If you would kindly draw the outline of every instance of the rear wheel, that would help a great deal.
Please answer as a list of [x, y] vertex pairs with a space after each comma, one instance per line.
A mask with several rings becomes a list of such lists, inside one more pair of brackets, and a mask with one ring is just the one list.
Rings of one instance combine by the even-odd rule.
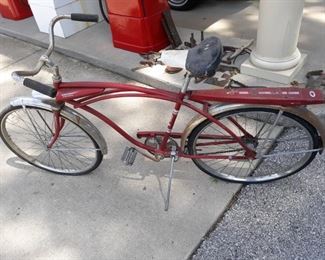
[[305, 167], [313, 160], [317, 153], [319, 146], [319, 141], [317, 132], [314, 127], [304, 120], [292, 114], [284, 112], [283, 113], [276, 109], [262, 108], [248, 108], [246, 109], [237, 109], [216, 115], [215, 118], [232, 131], [237, 136], [251, 149], [257, 153], [256, 159], [233, 159], [234, 156], [241, 156], [245, 157], [245, 149], [221, 127], [208, 120], [204, 121], [195, 128], [190, 135], [188, 141], [188, 149], [190, 154], [195, 155], [211, 155], [215, 156], [220, 155], [226, 156], [227, 159], [193, 159], [194, 163], [203, 171], [211, 176], [232, 182], [245, 183], [259, 183], [266, 182], [286, 177], [297, 172]]
[[41, 108], [30, 106], [23, 107], [21, 106], [16, 107], [10, 106], [0, 114], [0, 136], [9, 149], [22, 159], [35, 166], [54, 173], [66, 175], [79, 175], [86, 174], [98, 167], [102, 160], [103, 155], [98, 145], [88, 133], [78, 125], [66, 118], [62, 117], [64, 124], [59, 137], [51, 148], [47, 147], [53, 135], [54, 130], [54, 119], [52, 111]]

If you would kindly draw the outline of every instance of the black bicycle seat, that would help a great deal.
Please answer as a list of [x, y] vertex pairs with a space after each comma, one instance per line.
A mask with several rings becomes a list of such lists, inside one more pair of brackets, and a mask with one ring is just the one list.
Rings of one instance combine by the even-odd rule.
[[210, 77], [214, 75], [221, 61], [223, 51], [223, 47], [221, 42], [219, 38], [215, 37], [209, 37], [201, 42], [199, 45], [189, 50], [186, 62], [186, 68], [193, 76], [198, 77]]

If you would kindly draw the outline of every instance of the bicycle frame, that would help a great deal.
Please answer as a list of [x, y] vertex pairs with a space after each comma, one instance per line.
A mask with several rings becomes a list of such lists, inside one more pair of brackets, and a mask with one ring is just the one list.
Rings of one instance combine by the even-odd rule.
[[[93, 115], [111, 127], [135, 146], [125, 150], [121, 160], [127, 165], [133, 165], [137, 151], [156, 162], [170, 156], [171, 163], [165, 209], [168, 210], [175, 161], [180, 157], [193, 159], [198, 168], [210, 175], [228, 181], [240, 183], [256, 183], [270, 181], [288, 176], [305, 167], [313, 160], [317, 152], [322, 153], [325, 145], [325, 127], [314, 114], [304, 106], [325, 103], [324, 95], [321, 90], [294, 87], [276, 88], [256, 87], [187, 91], [192, 75], [186, 73], [182, 89], [178, 92], [139, 86], [109, 82], [63, 82], [57, 65], [49, 58], [54, 49], [54, 26], [57, 21], [64, 19], [96, 22], [99, 18], [93, 15], [73, 14], [58, 16], [52, 19], [49, 32], [50, 44], [45, 54], [41, 56], [35, 68], [30, 71], [16, 71], [11, 74], [15, 80], [34, 90], [55, 100], [36, 95], [31, 98], [17, 98], [10, 103], [11, 107], [1, 115], [1, 128], [4, 124], [4, 138], [8, 147], [16, 154], [26, 161], [42, 169], [62, 174], [77, 175], [88, 173], [97, 168], [107, 151], [107, 147], [104, 137], [88, 119], [65, 104], [69, 104], [77, 109], [81, 109]], [[145, 98], [169, 102], [175, 105], [167, 125], [164, 131], [138, 131], [136, 137], [133, 137], [107, 116], [90, 106], [95, 103], [124, 97]], [[24, 112], [36, 133], [36, 140], [26, 141], [33, 144], [26, 150], [34, 149], [34, 142], [41, 146], [39, 154], [31, 155], [20, 148], [19, 140], [29, 135], [30, 127], [24, 122], [28, 128], [16, 133], [21, 136], [17, 143], [7, 131], [7, 121], [11, 126], [16, 122], [10, 122], [11, 115], [19, 117], [20, 110]], [[260, 176], [253, 176], [255, 169], [260, 167], [265, 158], [282, 157], [283, 153], [289, 156], [286, 160], [291, 162], [290, 154], [302, 154], [302, 158], [293, 161], [289, 168], [285, 166], [281, 174], [277, 168]], [[186, 107], [197, 114], [181, 132], [173, 132], [174, 126], [182, 107]], [[36, 75], [45, 65], [52, 70], [54, 88], [25, 77]], [[276, 153], [272, 152], [277, 145], [277, 140], [288, 125], [280, 121], [282, 116], [288, 119], [289, 134], [302, 131], [303, 134], [288, 140], [282, 140], [285, 148]], [[222, 169], [217, 165], [217, 169], [212, 168], [203, 159], [218, 160], [222, 165], [224, 160], [229, 160]], [[286, 150], [294, 142], [301, 139], [307, 142], [308, 148], [303, 145], [301, 149]], [[227, 145], [232, 144], [225, 150], [209, 150], [209, 146]], [[87, 134], [88, 138], [85, 146], [75, 145]], [[64, 131], [68, 121], [74, 125], [64, 136]], [[45, 128], [42, 135], [38, 131], [38, 119]], [[80, 150], [93, 151], [95, 156], [90, 155], [76, 152]], [[51, 154], [56, 156], [58, 164], [52, 163]], [[79, 129], [83, 133], [74, 135], [74, 128]], [[70, 156], [75, 157], [77, 163], [70, 163]], [[38, 114], [37, 119], [32, 118], [33, 111]], [[173, 139], [181, 139], [180, 146]], [[48, 115], [52, 112], [53, 116], [44, 116], [42, 110]], [[72, 167], [62, 162], [61, 158], [69, 163]], [[256, 131], [250, 129], [251, 121]], [[91, 160], [82, 164], [83, 158]], [[206, 131], [210, 126], [214, 133]], [[44, 151], [45, 159], [39, 159]], [[224, 170], [228, 165], [231, 171]], [[136, 139], [145, 138], [145, 142]], [[204, 145], [208, 147], [207, 151], [204, 150]], [[60, 136], [64, 140], [60, 144]], [[15, 133], [15, 128], [9, 128]], [[294, 123], [292, 129], [290, 121]], [[238, 170], [238, 163], [242, 163]], [[232, 166], [232, 161], [236, 161]]]
[[[57, 90], [56, 95], [56, 100], [58, 104], [67, 103], [72, 105], [76, 108], [80, 108], [94, 115], [109, 125], [134, 145], [147, 151], [154, 153], [163, 157], [171, 155], [167, 147], [169, 138], [180, 138], [184, 139], [183, 133], [176, 133], [172, 131], [180, 109], [182, 106], [186, 106], [198, 114], [214, 123], [230, 135], [219, 142], [220, 144], [239, 143], [243, 148], [245, 152], [244, 156], [232, 156], [232, 159], [239, 159], [255, 158], [256, 153], [252, 150], [242, 141], [242, 137], [238, 136], [208, 112], [213, 102], [221, 102], [228, 103], [277, 105], [286, 107], [295, 106], [300, 106], [325, 103], [324, 96], [320, 90], [313, 90], [294, 88], [279, 88], [275, 89], [263, 88], [253, 88], [234, 90], [235, 89], [225, 90], [187, 91], [189, 80], [191, 76], [187, 75], [183, 88], [179, 93], [158, 89], [140, 87], [124, 84], [105, 82], [74, 82], [68, 83], [62, 82], [58, 66], [53, 63], [49, 58], [54, 49], [54, 26], [59, 20], [66, 19], [78, 21], [88, 21], [97, 22], [98, 16], [79, 14], [73, 14], [69, 15], [62, 15], [54, 17], [50, 23], [49, 36], [49, 40], [50, 44], [46, 52], [39, 60], [33, 71], [17, 71], [12, 74], [14, 79], [18, 81], [23, 81], [24, 77], [36, 75], [41, 69], [45, 65], [52, 69], [54, 86]], [[163, 138], [161, 143], [157, 149], [142, 143], [131, 136], [110, 119], [98, 111], [88, 106], [99, 101], [123, 97], [136, 97], [156, 99], [175, 103], [174, 110], [165, 132], [138, 132], [137, 138], [162, 136]], [[50, 148], [59, 136], [59, 132], [63, 128], [64, 120], [59, 120], [59, 113], [54, 113], [54, 117], [55, 127], [53, 137], [48, 146]], [[181, 149], [177, 150], [178, 156], [192, 158], [200, 158], [223, 159], [228, 156], [219, 156], [189, 155], [184, 152], [183, 145], [181, 145]], [[251, 137], [248, 133], [241, 128], [235, 121], [235, 120], [228, 119], [243, 133], [244, 137]], [[202, 110], [187, 101], [190, 101], [203, 106]], [[37, 86], [37, 89], [47, 88], [48, 86]], [[52, 92], [50, 88], [50, 96], [52, 96]], [[37, 85], [41, 83], [33, 82]], [[208, 138], [212, 139], [210, 135]]]
[[[213, 122], [224, 130], [230, 136], [214, 136], [222, 139], [216, 143], [220, 144], [239, 143], [243, 148], [245, 152], [245, 156], [232, 156], [232, 159], [239, 160], [243, 160], [249, 158], [255, 158], [256, 154], [242, 141], [242, 137], [237, 135], [209, 113], [209, 107], [215, 102], [237, 103], [248, 104], [265, 104], [287, 106], [292, 106], [324, 103], [324, 97], [321, 91], [292, 88], [269, 89], [261, 88], [240, 89], [238, 90], [231, 89], [188, 91], [184, 93], [181, 90], [179, 93], [160, 89], [142, 87], [126, 84], [107, 82], [57, 82], [53, 84], [57, 90], [56, 101], [59, 103], [66, 103], [70, 104], [75, 108], [80, 108], [92, 114], [110, 126], [135, 146], [163, 157], [169, 157], [171, 151], [167, 147], [168, 139], [173, 138], [178, 139], [182, 138], [183, 133], [177, 132], [173, 132], [173, 128], [179, 113], [180, 107], [185, 106], [194, 111], [198, 114]], [[136, 97], [162, 100], [174, 103], [174, 110], [165, 132], [149, 131], [137, 132], [137, 138], [155, 137], [159, 136], [163, 138], [158, 150], [137, 140], [125, 131], [109, 118], [95, 109], [90, 107], [91, 104], [101, 101], [124, 97]], [[228, 159], [230, 156], [220, 155], [191, 155], [187, 154], [182, 150], [178, 150], [178, 156], [193, 159]], [[250, 134], [243, 130], [235, 121], [235, 120], [228, 119], [242, 131], [245, 137], [250, 137]], [[203, 106], [202, 109], [188, 102]], [[60, 129], [60, 127], [56, 127], [56, 131]], [[213, 139], [210, 135], [206, 137]], [[57, 132], [54, 136], [58, 136]]]

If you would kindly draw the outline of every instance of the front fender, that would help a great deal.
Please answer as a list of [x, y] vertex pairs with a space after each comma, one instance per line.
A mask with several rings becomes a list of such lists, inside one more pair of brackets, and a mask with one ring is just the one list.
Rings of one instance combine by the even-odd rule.
[[[316, 115], [304, 107], [282, 107], [278, 106], [256, 105], [234, 104], [223, 104], [214, 106], [209, 109], [209, 113], [213, 116], [236, 109], [254, 108], [258, 107], [263, 108], [277, 109], [281, 109], [284, 111], [300, 117], [312, 125], [317, 131], [321, 139], [322, 143], [320, 148], [323, 148], [325, 144], [325, 126]], [[187, 139], [193, 130], [201, 123], [207, 119], [201, 115], [197, 115], [188, 123], [183, 132], [181, 140], [181, 147], [182, 151], [184, 151]], [[322, 149], [321, 152], [324, 150]]]
[[61, 115], [80, 126], [84, 130], [94, 139], [99, 146], [100, 149], [103, 154], [107, 154], [107, 146], [106, 142], [104, 138], [98, 129], [86, 118], [82, 115], [76, 111], [64, 105], [57, 104], [54, 99], [41, 99], [29, 97], [20, 97], [13, 99], [10, 103], [11, 106], [33, 106], [45, 109], [51, 111], [56, 111], [60, 110]]

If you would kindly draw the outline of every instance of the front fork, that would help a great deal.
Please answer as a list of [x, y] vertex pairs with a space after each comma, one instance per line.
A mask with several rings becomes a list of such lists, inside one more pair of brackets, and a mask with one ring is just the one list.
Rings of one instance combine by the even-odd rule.
[[60, 110], [53, 112], [54, 132], [52, 132], [52, 136], [47, 146], [48, 149], [50, 149], [52, 148], [54, 144], [57, 140], [60, 135], [60, 133], [63, 128], [65, 124], [65, 119], [60, 116]]

